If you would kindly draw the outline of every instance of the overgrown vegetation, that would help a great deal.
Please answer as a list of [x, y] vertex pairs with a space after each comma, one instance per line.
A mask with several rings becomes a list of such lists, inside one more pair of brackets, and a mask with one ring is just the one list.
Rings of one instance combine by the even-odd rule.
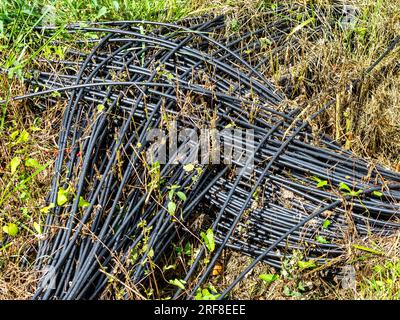
[[[304, 38], [298, 55], [294, 56], [289, 52], [278, 60], [274, 57], [264, 62], [263, 70], [288, 96], [291, 103], [303, 106], [306, 115], [331, 98], [337, 98], [336, 107], [323, 120], [313, 124], [315, 130], [330, 134], [340, 143], [357, 154], [383, 163], [392, 169], [400, 171], [400, 148], [399, 53], [398, 49], [386, 59], [376, 72], [363, 81], [363, 86], [354, 88], [355, 94], [350, 96], [346, 88], [386, 47], [398, 32], [400, 25], [400, 1], [369, 1], [348, 1], [357, 9], [355, 21], [345, 27], [339, 25], [316, 44]], [[45, 198], [48, 192], [53, 163], [57, 152], [56, 138], [63, 106], [47, 110], [26, 101], [2, 105], [0, 123], [0, 298], [29, 298], [34, 290], [35, 278], [31, 271], [36, 245], [41, 236], [42, 215], [46, 213]], [[217, 12], [227, 14], [228, 24], [227, 33], [233, 34], [250, 30], [265, 23], [265, 12], [276, 9], [280, 1], [254, 1], [150, 0], [131, 1], [111, 0], [74, 1], [70, 0], [46, 1], [4, 0], [0, 4], [0, 100], [23, 93], [25, 89], [20, 77], [35, 63], [35, 58], [50, 53], [62, 56], [64, 45], [55, 46], [40, 37], [33, 27], [44, 24], [63, 25], [80, 21], [123, 20], [135, 19], [173, 21], [184, 17]], [[285, 262], [285, 268], [279, 273], [260, 263], [242, 287], [233, 290], [233, 298], [324, 299], [328, 298], [349, 299], [400, 299], [400, 285], [399, 234], [389, 238], [349, 239], [347, 255], [337, 260], [333, 265], [319, 267], [303, 262], [300, 254], [296, 259]], [[243, 260], [251, 259], [226, 251], [224, 258], [213, 273], [211, 284], [197, 294], [197, 299], [214, 299], [219, 285], [230, 282], [243, 268]], [[296, 19], [298, 26], [292, 33], [300, 34], [307, 28], [313, 28], [313, 17], [304, 15], [294, 9], [288, 19]], [[177, 243], [175, 253], [169, 260], [193, 259], [194, 247], [189, 243]], [[351, 266], [356, 274], [355, 283], [343, 289], [343, 282], [332, 270], [340, 272], [344, 266]], [[334, 4], [330, 1], [284, 1], [287, 6], [295, 5], [325, 6], [329, 15]], [[174, 214], [174, 203], [186, 197], [178, 188], [171, 187], [169, 210]], [[209, 250], [215, 246], [212, 235], [206, 229], [202, 236]], [[176, 261], [166, 261], [163, 273], [168, 273], [176, 267]], [[180, 279], [170, 280], [173, 286], [184, 286]]]

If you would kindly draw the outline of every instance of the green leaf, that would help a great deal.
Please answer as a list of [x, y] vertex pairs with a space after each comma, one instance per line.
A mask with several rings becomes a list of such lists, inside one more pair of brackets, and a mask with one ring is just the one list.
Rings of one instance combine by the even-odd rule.
[[17, 143], [27, 142], [29, 139], [29, 133], [25, 130], [23, 130], [20, 134], [16, 142]]
[[213, 252], [215, 249], [215, 243], [213, 230], [210, 228], [205, 232], [201, 232], [200, 234], [204, 241], [207, 248], [210, 252]]
[[195, 296], [195, 300], [203, 300], [203, 298], [202, 291], [199, 289], [198, 289], [196, 294]]
[[261, 274], [259, 277], [260, 279], [269, 284], [273, 282], [279, 278], [277, 274]]
[[316, 239], [316, 241], [322, 244], [329, 244], [330, 242], [328, 240], [321, 236], [317, 236]]
[[10, 164], [11, 174], [14, 174], [21, 163], [21, 159], [19, 157], [15, 157], [11, 160]]
[[351, 191], [349, 194], [354, 197], [359, 196], [362, 192], [362, 190], [360, 189], [357, 191]]
[[190, 242], [187, 242], [184, 248], [184, 252], [187, 256], [191, 256], [191, 246]]
[[3, 226], [2, 230], [7, 234], [10, 236], [14, 237], [18, 234], [19, 230], [18, 226], [17, 225], [13, 223], [9, 223], [8, 225]]
[[212, 294], [208, 289], [204, 289], [202, 290], [198, 289], [196, 293], [195, 300], [215, 300], [221, 295], [217, 294]]
[[360, 245], [354, 244], [351, 246], [356, 249], [364, 251], [378, 255], [383, 255], [385, 254], [381, 251], [380, 251], [370, 248]]
[[63, 188], [59, 188], [57, 195], [57, 204], [60, 206], [64, 205], [67, 201], [68, 203], [68, 194], [69, 196], [68, 190]]
[[168, 194], [168, 197], [171, 202], [173, 199], [174, 194], [174, 190], [170, 190]]
[[326, 180], [325, 180], [318, 182], [317, 187], [318, 188], [322, 188], [327, 185], [328, 185], [328, 181]]
[[178, 287], [183, 290], [185, 290], [185, 287], [186, 281], [179, 279], [175, 279], [173, 280], [169, 280], [169, 283]]
[[163, 266], [163, 271], [166, 271], [171, 269], [175, 270], [176, 269], [176, 265], [170, 265], [166, 266]]
[[383, 193], [378, 191], [373, 191], [372, 193], [374, 196], [381, 197], [383, 196]]
[[174, 215], [176, 210], [176, 205], [173, 201], [169, 201], [167, 206], [168, 212], [170, 215]]
[[16, 131], [15, 131], [11, 133], [9, 138], [11, 141], [16, 140], [14, 139], [18, 136], [19, 132], [17, 129]]
[[312, 179], [318, 183], [322, 181], [319, 177], [315, 176], [313, 176]]
[[323, 224], [323, 228], [326, 229], [328, 229], [331, 224], [331, 221], [329, 220], [325, 220]]
[[311, 269], [316, 267], [316, 265], [314, 261], [310, 260], [308, 261], [298, 261], [298, 265], [300, 269]]
[[40, 224], [36, 222], [34, 222], [33, 225], [36, 232], [40, 235], [42, 234], [42, 229]]
[[79, 201], [78, 206], [84, 208], [89, 206], [91, 204], [85, 200], [81, 195], [79, 198]]
[[39, 162], [36, 159], [30, 158], [25, 161], [25, 166], [35, 168], [39, 168], [40, 166]]
[[350, 193], [352, 192], [352, 191], [348, 185], [342, 182], [340, 182], [339, 185], [339, 189], [342, 190], [346, 191]]
[[194, 165], [190, 163], [191, 164], [187, 164], [183, 166], [183, 170], [187, 172], [190, 172], [194, 170]]
[[98, 112], [102, 112], [105, 108], [106, 107], [102, 104], [98, 104], [100, 105], [97, 105], [97, 110]]
[[54, 208], [55, 206], [55, 204], [53, 203], [49, 204], [48, 206], [44, 207], [41, 209], [40, 210], [41, 213], [45, 213], [45, 214], [49, 213], [50, 209]]
[[182, 192], [180, 191], [179, 191], [176, 193], [179, 198], [183, 201], [186, 201], [187, 199], [186, 195]]

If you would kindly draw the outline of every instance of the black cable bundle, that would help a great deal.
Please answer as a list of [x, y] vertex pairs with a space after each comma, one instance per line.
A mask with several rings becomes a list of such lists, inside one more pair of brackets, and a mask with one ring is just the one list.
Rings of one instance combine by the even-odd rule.
[[[68, 31], [72, 33], [86, 32], [99, 34], [90, 53], [70, 49], [66, 61], [47, 61], [58, 65], [63, 72], [36, 71], [29, 83], [41, 89], [21, 98], [41, 96], [56, 92], [66, 92], [68, 99], [59, 139], [59, 152], [55, 166], [55, 174], [48, 202], [53, 207], [47, 216], [44, 240], [40, 245], [36, 267], [51, 269], [56, 278], [55, 287], [49, 287], [47, 281], [39, 282], [35, 299], [92, 299], [100, 296], [112, 275], [122, 266], [126, 272], [119, 279], [138, 285], [143, 285], [180, 230], [188, 231], [187, 222], [194, 217], [197, 205], [209, 203], [216, 211], [212, 226], [219, 245], [187, 296], [191, 298], [208, 277], [224, 248], [232, 248], [257, 257], [245, 272], [219, 296], [224, 297], [257, 262], [263, 260], [275, 267], [280, 267], [281, 260], [293, 250], [307, 251], [307, 256], [321, 263], [344, 252], [341, 243], [346, 232], [353, 230], [362, 235], [376, 234], [387, 235], [398, 229], [400, 175], [355, 157], [326, 136], [314, 137], [308, 122], [301, 119], [300, 110], [285, 106], [284, 97], [244, 57], [243, 44], [251, 40], [253, 51], [261, 50], [260, 35], [266, 33], [264, 29], [230, 40], [216, 40], [211, 34], [225, 27], [223, 16], [189, 26], [138, 21], [69, 26]], [[186, 151], [184, 140], [164, 164], [152, 163], [145, 155], [151, 144], [147, 139], [148, 130], [156, 128], [168, 131], [169, 120], [177, 121], [178, 126], [198, 130], [207, 126], [220, 130], [232, 127], [252, 130], [254, 143], [252, 156], [245, 161], [233, 162], [237, 175], [233, 174], [230, 166], [195, 163], [191, 171], [175, 161]], [[271, 54], [277, 54], [288, 45], [287, 36], [293, 26], [288, 22], [274, 22], [275, 32], [271, 37]], [[187, 273], [185, 280], [192, 280], [207, 249], [203, 246]], [[315, 119], [334, 103], [329, 103], [308, 119]], [[60, 100], [53, 96], [45, 100], [54, 104]], [[179, 289], [173, 298], [183, 296]], [[170, 207], [173, 198], [176, 207]]]

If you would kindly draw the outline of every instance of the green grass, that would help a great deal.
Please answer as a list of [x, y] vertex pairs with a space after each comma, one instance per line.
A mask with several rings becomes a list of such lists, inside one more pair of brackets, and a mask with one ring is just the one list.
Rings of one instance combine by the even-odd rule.
[[[9, 79], [15, 75], [21, 77], [23, 71], [33, 59], [47, 48], [50, 40], [44, 43], [39, 34], [33, 30], [37, 26], [52, 24], [63, 26], [69, 23], [91, 21], [116, 20], [143, 20], [174, 21], [181, 18], [189, 13], [191, 5], [189, 0], [137, 0], [133, 1], [123, 0], [93, 0], [89, 1], [83, 0], [61, 0], [57, 1], [45, 0], [2, 0], [0, 4], [0, 51], [7, 54], [0, 54], [0, 67], [7, 70]], [[0, 130], [4, 125], [5, 109], [0, 120]], [[10, 96], [3, 92], [0, 96], [0, 100]]]

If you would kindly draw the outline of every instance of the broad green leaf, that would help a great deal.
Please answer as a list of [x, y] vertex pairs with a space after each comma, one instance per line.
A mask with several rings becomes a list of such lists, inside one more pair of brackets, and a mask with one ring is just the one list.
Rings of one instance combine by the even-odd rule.
[[346, 191], [350, 193], [352, 192], [352, 191], [348, 185], [342, 182], [340, 182], [339, 185], [339, 189], [342, 190]]
[[7, 234], [10, 236], [14, 237], [18, 234], [19, 230], [18, 226], [17, 225], [13, 223], [9, 223], [8, 225], [3, 226], [2, 230]]
[[42, 234], [42, 229], [40, 224], [36, 222], [34, 222], [33, 225], [36, 232], [40, 235]]
[[331, 224], [331, 221], [329, 220], [325, 220], [323, 224], [323, 228], [326, 229], [328, 229]]
[[322, 181], [319, 177], [315, 176], [313, 176], [312, 179], [318, 183]]
[[183, 201], [186, 201], [187, 199], [186, 195], [181, 191], [179, 191], [176, 193], [179, 198]]
[[61, 206], [68, 202], [68, 194], [69, 196], [68, 190], [67, 190], [63, 188], [59, 188], [59, 190], [57, 194], [57, 203], [60, 207]]
[[262, 280], [267, 283], [268, 283], [268, 284], [273, 282], [279, 278], [277, 274], [262, 274], [258, 277]]
[[30, 158], [25, 161], [25, 166], [35, 168], [39, 168], [40, 166], [39, 162], [36, 159]]
[[321, 188], [327, 185], [328, 185], [328, 181], [324, 180], [323, 180], [319, 182], [318, 181], [317, 188]]
[[168, 212], [170, 215], [174, 215], [176, 210], [176, 205], [173, 201], [169, 201], [167, 206]]
[[45, 214], [49, 213], [50, 209], [54, 208], [55, 206], [55, 204], [53, 203], [49, 204], [48, 206], [44, 207], [41, 209], [40, 208], [40, 212], [45, 213]]
[[15, 157], [11, 160], [10, 165], [11, 174], [14, 174], [21, 163], [21, 159], [19, 157]]
[[210, 228], [205, 232], [201, 232], [200, 234], [204, 241], [207, 248], [210, 252], [213, 252], [215, 249], [215, 243], [213, 230]]
[[25, 130], [23, 130], [20, 134], [16, 142], [17, 143], [27, 142], [29, 139], [29, 133]]
[[373, 195], [378, 197], [382, 197], [383, 195], [383, 193], [378, 191], [373, 191]]
[[19, 132], [17, 129], [16, 131], [15, 131], [11, 133], [9, 138], [11, 141], [16, 140], [14, 139], [18, 136]]
[[211, 293], [208, 289], [204, 289], [202, 290], [198, 289], [196, 293], [195, 300], [215, 300], [220, 296], [219, 294], [215, 294]]
[[84, 208], [89, 206], [91, 204], [85, 200], [81, 195], [79, 198], [79, 201], [78, 206]]
[[328, 240], [321, 236], [317, 236], [316, 239], [316, 241], [322, 244], [326, 244], [330, 243]]

